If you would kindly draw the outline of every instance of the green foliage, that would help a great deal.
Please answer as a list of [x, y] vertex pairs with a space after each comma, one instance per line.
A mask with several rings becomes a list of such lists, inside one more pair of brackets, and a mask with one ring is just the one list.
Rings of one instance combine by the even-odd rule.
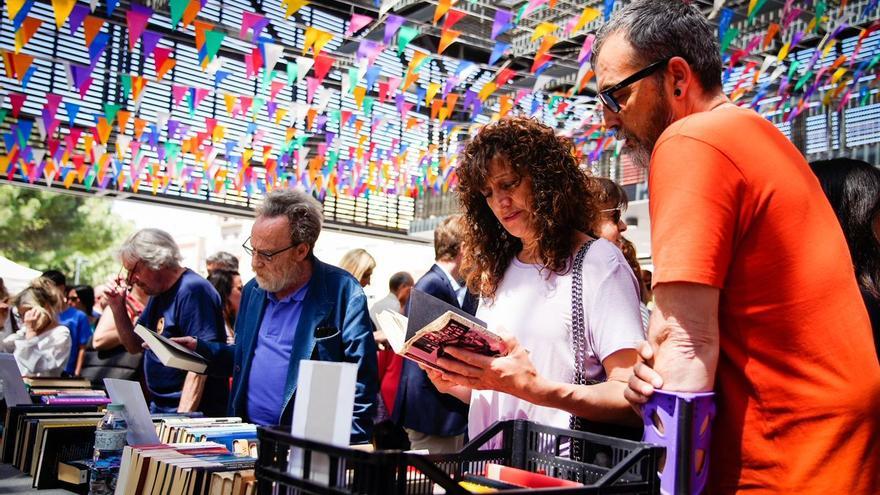
[[119, 270], [119, 263], [113, 259], [113, 250], [120, 245], [133, 229], [131, 224], [113, 216], [110, 201], [9, 185], [0, 185], [0, 254], [14, 261], [41, 271], [52, 268], [60, 270], [68, 276], [69, 284], [73, 284], [78, 259], [80, 264], [80, 283], [96, 285]]

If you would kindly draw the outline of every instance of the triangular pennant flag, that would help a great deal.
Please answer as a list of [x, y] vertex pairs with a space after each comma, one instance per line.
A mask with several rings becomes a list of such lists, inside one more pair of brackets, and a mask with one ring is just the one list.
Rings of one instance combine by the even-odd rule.
[[68, 23], [71, 35], [75, 34], [75, 33], [82, 24], [83, 20], [90, 12], [88, 7], [82, 4], [77, 3], [73, 8], [68, 18]]
[[172, 93], [173, 101], [174, 105], [179, 105], [182, 99], [189, 89], [189, 87], [182, 85], [172, 84]]
[[319, 81], [323, 81], [330, 69], [334, 65], [335, 59], [331, 57], [324, 54], [320, 54], [315, 57], [314, 62], [314, 70], [315, 78]]
[[317, 78], [313, 77], [306, 77], [307, 85], [307, 96], [306, 100], [308, 104], [311, 104], [314, 96], [315, 91], [322, 81]]
[[114, 121], [117, 114], [121, 107], [120, 105], [111, 104], [106, 102], [104, 105], [104, 112], [108, 123], [112, 124]]
[[499, 9], [497, 9], [495, 15], [492, 28], [491, 39], [494, 40], [501, 34], [507, 31], [513, 27], [511, 21], [513, 18], [512, 12]]
[[119, 2], [119, 0], [107, 0], [105, 7], [105, 10], [107, 18], [111, 18], [114, 11]]
[[451, 0], [439, 0], [435, 9], [433, 17], [433, 24], [437, 25], [436, 24], [442, 16], [446, 14], [449, 10], [451, 6]]
[[62, 26], [69, 16], [77, 0], [53, 0], [51, 1], [57, 28], [60, 30]]
[[450, 29], [442, 32], [440, 42], [438, 48], [438, 54], [442, 54], [452, 43], [454, 43], [461, 34], [462, 32]]
[[451, 28], [464, 17], [466, 16], [466, 12], [455, 9], [452, 9], [447, 12], [446, 17], [443, 24], [443, 30], [447, 30]]
[[7, 13], [10, 20], [14, 20], [18, 15], [22, 8], [26, 4], [25, 0], [7, 0]]
[[243, 10], [239, 37], [245, 40], [259, 39], [261, 31], [269, 24], [269, 20], [264, 16], [252, 12], [244, 11]]
[[346, 36], [349, 36], [357, 32], [364, 27], [371, 23], [374, 19], [368, 16], [355, 13], [353, 13], [345, 33]]
[[76, 117], [81, 107], [80, 105], [68, 102], [64, 102], [65, 107], [68, 118], [68, 123], [70, 128], [74, 127]]
[[385, 26], [383, 42], [386, 46], [390, 44], [391, 40], [406, 20], [403, 17], [395, 15], [389, 15], [385, 22]]
[[363, 109], [363, 102], [365, 95], [366, 89], [361, 86], [359, 86], [354, 89], [354, 99], [358, 109]]
[[41, 19], [35, 18], [29, 16], [26, 17], [18, 31], [15, 34], [15, 53], [19, 53], [22, 49], [24, 45], [28, 43], [39, 29], [43, 22]]
[[15, 119], [19, 117], [19, 113], [28, 95], [25, 94], [10, 92], [8, 96], [11, 104], [12, 111], [12, 115]]
[[171, 28], [176, 29], [188, 5], [190, 0], [169, 0], [168, 4], [169, 6], [171, 17]]
[[206, 52], [205, 60], [210, 61], [214, 59], [220, 48], [225, 37], [225, 33], [220, 31], [214, 31], [213, 30], [205, 32], [205, 54]]
[[598, 18], [602, 14], [599, 10], [593, 7], [585, 7], [581, 14], [571, 29], [567, 31], [567, 34], [574, 33], [579, 31], [587, 24]]
[[131, 8], [126, 14], [126, 20], [128, 29], [129, 41], [129, 47], [132, 51], [137, 42], [141, 37], [153, 13], [152, 9], [134, 4], [132, 4]]
[[110, 39], [109, 33], [102, 32], [97, 34], [95, 38], [89, 46], [88, 48], [91, 65], [95, 66], [108, 44]]
[[91, 45], [95, 37], [101, 30], [104, 24], [105, 19], [89, 15], [84, 19], [84, 31], [85, 43], [87, 47]]
[[153, 31], [145, 30], [142, 35], [141, 38], [142, 43], [141, 48], [141, 53], [144, 60], [148, 59], [152, 54], [158, 43], [162, 39], [162, 35]]
[[369, 92], [373, 87], [381, 72], [382, 66], [373, 64], [368, 69], [366, 72], [366, 88]]
[[283, 45], [268, 43], [263, 43], [261, 46], [264, 52], [265, 65], [264, 66], [267, 71], [272, 71], [283, 54], [284, 49]]
[[296, 56], [297, 80], [300, 81], [304, 81], [306, 75], [313, 66], [315, 61], [311, 58]]
[[397, 52], [400, 56], [404, 51], [405, 47], [417, 36], [418, 36], [420, 32], [418, 28], [409, 26], [402, 26], [399, 31], [397, 42]]
[[166, 66], [168, 62], [174, 62], [174, 59], [169, 58], [173, 49], [169, 48], [161, 47], [156, 47], [153, 52], [154, 64], [156, 69], [157, 77], [156, 76], [157, 81], [163, 78], [168, 69]]
[[533, 42], [553, 32], [558, 29], [558, 26], [555, 24], [547, 22], [543, 22], [536, 26], [533, 30], [532, 35], [530, 39]]
[[117, 127], [120, 134], [124, 134], [129, 120], [133, 112], [122, 110], [117, 111]]
[[315, 56], [320, 54], [323, 48], [333, 37], [331, 33], [312, 27], [307, 27], [305, 34], [305, 39], [302, 54], [305, 55], [311, 47]]
[[285, 14], [285, 19], [289, 18], [289, 17], [295, 13], [300, 9], [310, 3], [308, 0], [282, 0], [282, 5], [286, 5]]
[[494, 46], [491, 54], [489, 60], [489, 65], [493, 65], [502, 57], [509, 47], [509, 44], [497, 41]]

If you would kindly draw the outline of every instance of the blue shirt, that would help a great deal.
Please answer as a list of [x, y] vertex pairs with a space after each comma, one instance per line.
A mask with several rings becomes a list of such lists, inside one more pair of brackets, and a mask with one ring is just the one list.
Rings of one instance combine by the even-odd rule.
[[85, 313], [73, 307], [69, 307], [59, 314], [59, 323], [69, 329], [71, 338], [71, 354], [64, 371], [71, 375], [74, 374], [80, 346], [87, 345], [92, 335], [92, 328]]
[[[158, 295], [151, 297], [137, 323], [166, 337], [190, 336], [202, 340], [217, 342], [225, 342], [226, 337], [219, 294], [206, 279], [187, 269], [170, 289]], [[144, 352], [144, 374], [146, 383], [155, 404], [162, 407], [177, 407], [187, 371], [164, 366], [152, 351]], [[198, 410], [208, 415], [223, 415], [227, 406], [228, 394], [228, 385], [222, 377], [208, 377]]]
[[259, 330], [250, 375], [248, 379], [247, 407], [248, 419], [252, 422], [262, 426], [279, 424], [282, 410], [285, 389], [295, 333], [302, 311], [309, 284], [306, 284], [297, 291], [280, 300], [272, 293], [267, 294], [268, 301]]

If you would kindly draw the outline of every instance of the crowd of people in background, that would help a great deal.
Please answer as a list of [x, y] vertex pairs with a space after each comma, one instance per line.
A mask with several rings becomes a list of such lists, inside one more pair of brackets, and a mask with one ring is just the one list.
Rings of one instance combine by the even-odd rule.
[[[559, 427], [625, 434], [642, 424], [637, 410], [659, 389], [687, 392], [716, 391], [717, 411], [712, 488], [717, 494], [744, 487], [813, 488], [863, 494], [879, 486], [880, 457], [867, 455], [880, 439], [876, 410], [880, 402], [880, 169], [851, 159], [807, 163], [786, 138], [756, 113], [731, 104], [721, 91], [717, 41], [704, 17], [687, 4], [639, 0], [620, 10], [597, 36], [592, 55], [608, 126], [626, 140], [626, 150], [650, 171], [653, 272], [641, 268], [633, 243], [625, 238], [628, 195], [613, 181], [589, 176], [576, 162], [570, 141], [534, 119], [509, 116], [483, 127], [465, 146], [457, 170], [461, 214], [445, 218], [434, 231], [435, 263], [420, 274], [397, 272], [388, 281], [388, 295], [369, 305], [363, 289], [371, 283], [377, 260], [362, 248], [351, 250], [334, 266], [318, 259], [313, 251], [324, 222], [320, 202], [302, 191], [280, 190], [267, 193], [244, 245], [256, 278], [242, 281], [237, 257], [223, 251], [207, 259], [207, 278], [183, 266], [173, 237], [157, 228], [137, 231], [119, 249], [120, 275], [103, 286], [68, 285], [64, 274], [50, 269], [19, 294], [9, 295], [0, 282], [0, 349], [14, 354], [23, 375], [82, 375], [99, 385], [103, 376], [141, 380], [152, 412], [200, 411], [207, 415], [235, 415], [264, 426], [290, 423], [301, 359], [355, 363], [358, 369], [351, 443], [373, 441], [381, 447], [425, 449], [433, 453], [453, 452], [496, 421], [520, 417]], [[493, 358], [450, 346], [441, 361], [444, 373], [395, 355], [375, 316], [385, 310], [407, 314], [412, 290], [423, 291], [479, 318], [503, 338], [506, 352]], [[206, 375], [164, 367], [132, 330], [139, 323], [205, 356], [210, 364]]]

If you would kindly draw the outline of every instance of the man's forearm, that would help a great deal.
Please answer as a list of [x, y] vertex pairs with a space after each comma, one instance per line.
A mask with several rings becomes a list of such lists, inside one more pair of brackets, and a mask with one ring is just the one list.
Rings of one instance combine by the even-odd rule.
[[202, 397], [207, 376], [190, 372], [188, 372], [184, 383], [178, 408], [178, 412], [193, 412], [198, 409]]
[[661, 284], [655, 290], [656, 308], [649, 327], [649, 340], [654, 350], [653, 368], [663, 379], [663, 390], [687, 392], [712, 391], [718, 361], [720, 339], [717, 314], [719, 290], [710, 287], [693, 284]]

